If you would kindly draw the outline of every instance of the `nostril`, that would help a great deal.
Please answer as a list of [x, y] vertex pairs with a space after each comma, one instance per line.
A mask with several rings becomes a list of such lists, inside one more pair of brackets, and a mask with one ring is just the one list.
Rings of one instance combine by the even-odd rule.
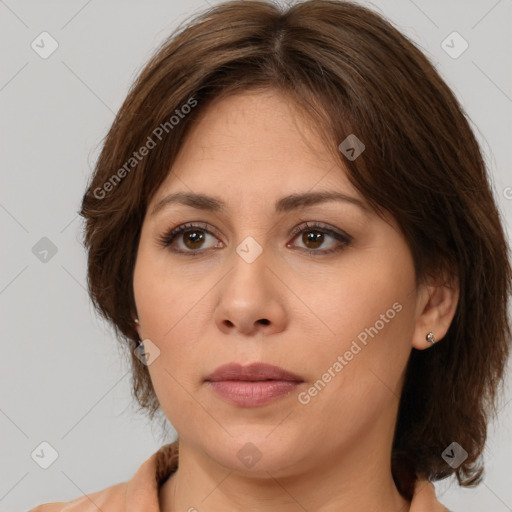
[[260, 320], [259, 321], [259, 322], [265, 325], [268, 325], [270, 323], [268, 319], [262, 319]]

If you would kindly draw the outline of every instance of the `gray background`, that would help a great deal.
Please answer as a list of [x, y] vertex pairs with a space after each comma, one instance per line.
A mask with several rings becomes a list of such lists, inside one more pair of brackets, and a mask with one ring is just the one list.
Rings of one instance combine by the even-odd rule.
[[[102, 141], [135, 76], [158, 45], [181, 20], [208, 6], [204, 0], [174, 1], [30, 1], [0, 0], [1, 68], [0, 76], [1, 172], [0, 214], [3, 248], [0, 281], [1, 326], [2, 332], [0, 430], [3, 441], [0, 446], [0, 511], [23, 511], [45, 502], [67, 501], [131, 478], [140, 464], [162, 445], [158, 430], [132, 409], [128, 368], [109, 327], [95, 316], [85, 289], [85, 253], [79, 242], [82, 224], [77, 211]], [[376, 0], [369, 4], [392, 20], [399, 29], [419, 43], [464, 105], [485, 154], [509, 234], [512, 215], [512, 181], [510, 145], [512, 138], [511, 0], [449, 1]], [[449, 480], [436, 485], [439, 498], [450, 509], [461, 512], [512, 511], [511, 463], [512, 457], [512, 399], [510, 374], [501, 401], [498, 421], [491, 426], [485, 457], [487, 471], [484, 483], [474, 490], [462, 490]], [[44, 60], [30, 46], [43, 30], [49, 32], [60, 46], [51, 56]], [[59, 458], [47, 469], [42, 469], [30, 456], [45, 440], [56, 449]], [[440, 45], [455, 30], [469, 43], [469, 48], [455, 60]], [[49, 238], [57, 251], [54, 255], [41, 253]]]

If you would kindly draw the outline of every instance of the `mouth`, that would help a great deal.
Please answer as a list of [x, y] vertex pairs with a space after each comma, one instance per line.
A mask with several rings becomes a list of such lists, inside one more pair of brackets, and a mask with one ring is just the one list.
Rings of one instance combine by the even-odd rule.
[[276, 366], [262, 363], [255, 363], [245, 366], [235, 363], [230, 363], [219, 367], [205, 379], [206, 385], [222, 399], [231, 404], [243, 407], [254, 407], [266, 405], [288, 395], [305, 381], [299, 376]]

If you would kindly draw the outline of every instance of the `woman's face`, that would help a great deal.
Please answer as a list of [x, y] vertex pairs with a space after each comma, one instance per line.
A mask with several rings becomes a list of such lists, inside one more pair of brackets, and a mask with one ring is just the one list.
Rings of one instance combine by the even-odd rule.
[[[179, 435], [180, 442], [224, 467], [253, 472], [273, 471], [273, 475], [293, 474], [293, 470], [350, 458], [355, 464], [388, 459], [403, 376], [414, 336], [418, 336], [420, 307], [411, 252], [398, 228], [377, 216], [347, 179], [345, 171], [284, 96], [276, 92], [252, 92], [229, 97], [212, 104], [192, 130], [168, 176], [151, 201], [142, 228], [134, 275], [134, 291], [139, 322], [138, 330], [148, 352], [161, 351], [148, 367], [160, 405]], [[273, 374], [273, 381], [261, 382], [266, 373], [241, 383], [236, 373], [224, 375], [216, 385], [204, 380], [220, 366], [233, 362], [244, 366], [261, 362], [277, 366], [297, 376], [295, 383]], [[164, 199], [175, 193], [208, 195], [212, 201], [172, 201]], [[296, 199], [299, 195], [337, 193], [349, 199], [322, 201]], [[169, 231], [186, 224], [186, 230], [170, 240]]]

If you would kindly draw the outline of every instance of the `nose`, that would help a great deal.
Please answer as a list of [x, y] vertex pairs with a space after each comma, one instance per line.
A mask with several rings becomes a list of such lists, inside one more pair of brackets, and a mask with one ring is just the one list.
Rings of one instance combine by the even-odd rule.
[[253, 262], [247, 262], [235, 252], [233, 256], [233, 267], [221, 282], [218, 288], [218, 303], [214, 315], [214, 319], [219, 329], [225, 334], [235, 334], [249, 336], [276, 334], [284, 330], [287, 322], [287, 314], [284, 291], [286, 288], [277, 276], [276, 268], [271, 268], [269, 258], [265, 258], [265, 250]]

